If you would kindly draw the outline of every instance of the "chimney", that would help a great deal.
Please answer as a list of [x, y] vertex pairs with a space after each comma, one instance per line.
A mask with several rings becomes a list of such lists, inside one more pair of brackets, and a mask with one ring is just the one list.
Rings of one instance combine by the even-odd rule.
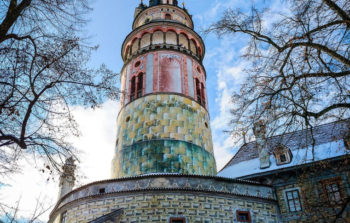
[[256, 143], [259, 155], [260, 163], [260, 168], [263, 169], [270, 167], [270, 157], [269, 152], [266, 146], [266, 125], [264, 121], [262, 120], [259, 121], [254, 124], [254, 126], [253, 131], [256, 138]]
[[75, 171], [76, 167], [74, 163], [74, 159], [71, 157], [67, 159], [62, 169], [63, 169], [63, 172], [60, 177], [59, 182], [59, 190], [58, 199], [60, 199], [61, 198], [72, 190], [75, 184]]

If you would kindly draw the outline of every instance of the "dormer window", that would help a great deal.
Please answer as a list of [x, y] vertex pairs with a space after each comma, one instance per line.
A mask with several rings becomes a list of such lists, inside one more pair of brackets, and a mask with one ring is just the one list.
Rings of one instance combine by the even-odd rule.
[[275, 156], [277, 165], [281, 165], [290, 163], [292, 160], [292, 154], [289, 148], [288, 148], [283, 145], [278, 145], [273, 152], [274, 156]]
[[281, 163], [284, 163], [288, 160], [287, 159], [285, 154], [281, 154], [280, 156], [279, 154], [279, 158]]

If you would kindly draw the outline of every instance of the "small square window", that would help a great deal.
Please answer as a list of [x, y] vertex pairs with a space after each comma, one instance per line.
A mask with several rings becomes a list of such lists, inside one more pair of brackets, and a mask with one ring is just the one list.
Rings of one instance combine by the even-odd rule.
[[280, 162], [283, 163], [287, 161], [286, 155], [284, 154], [282, 154], [278, 157], [280, 158]]
[[170, 223], [186, 223], [186, 219], [184, 218], [170, 218]]
[[100, 188], [99, 191], [100, 195], [101, 194], [105, 193], [105, 188]]
[[236, 213], [236, 217], [238, 222], [251, 222], [251, 219], [250, 212], [246, 211], [237, 211]]

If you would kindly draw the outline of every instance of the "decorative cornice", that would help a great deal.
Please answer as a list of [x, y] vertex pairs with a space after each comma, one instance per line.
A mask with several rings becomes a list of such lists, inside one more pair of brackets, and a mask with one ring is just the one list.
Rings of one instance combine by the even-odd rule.
[[204, 56], [200, 59], [203, 60], [205, 53], [205, 46], [204, 42], [202, 38], [197, 32], [182, 24], [178, 22], [172, 21], [165, 21], [157, 20], [143, 25], [138, 27], [133, 30], [128, 34], [123, 42], [121, 50], [121, 56], [123, 59], [124, 60], [123, 52], [125, 48], [125, 45], [129, 37], [143, 29], [145, 29], [156, 26], [157, 25], [166, 25], [170, 24], [171, 26], [180, 28], [184, 29], [189, 32], [196, 36], [200, 42], [201, 45], [203, 50], [202, 55]]
[[[187, 10], [187, 9], [182, 8], [178, 6], [163, 4], [159, 4], [161, 5], [150, 6], [146, 8], [137, 15], [134, 19], [132, 26], [133, 29], [135, 29], [135, 23], [139, 16], [140, 18], [141, 14], [150, 9], [156, 8], [158, 7], [160, 8], [166, 6], [170, 8], [175, 8], [180, 10], [184, 12], [186, 13], [184, 14], [187, 14], [190, 19], [192, 26], [191, 30], [192, 29], [194, 29], [194, 23], [192, 19], [192, 15], [189, 14]], [[180, 24], [182, 24], [181, 22]]]

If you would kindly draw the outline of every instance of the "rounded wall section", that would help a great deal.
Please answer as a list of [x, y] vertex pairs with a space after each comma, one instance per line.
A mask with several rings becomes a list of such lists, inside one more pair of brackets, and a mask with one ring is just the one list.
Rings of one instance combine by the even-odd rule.
[[116, 222], [124, 223], [135, 222], [156, 222], [169, 223], [171, 218], [175, 218], [180, 217], [185, 218], [187, 223], [200, 222], [238, 222], [237, 215], [237, 211], [249, 212], [251, 216], [251, 222], [278, 222], [277, 215], [277, 203], [275, 199], [272, 195], [273, 191], [272, 187], [255, 183], [239, 181], [225, 178], [167, 174], [163, 175], [158, 174], [131, 178], [117, 179], [97, 182], [84, 186], [73, 191], [58, 202], [50, 216], [49, 223], [60, 223], [63, 216], [66, 223], [85, 223], [90, 222], [104, 215], [120, 210], [123, 214], [116, 216], [118, 220]]
[[142, 28], [131, 33], [127, 38], [124, 43], [122, 50], [122, 56], [125, 61], [129, 60], [135, 56], [143, 52], [161, 48], [171, 48], [191, 55], [195, 57], [199, 60], [202, 60], [204, 56], [204, 44], [202, 40], [193, 30], [187, 29], [185, 27], [171, 26], [165, 26], [162, 24], [153, 24], [152, 26], [142, 27]]
[[135, 58], [125, 65], [122, 71], [121, 80], [122, 90], [124, 93], [121, 99], [121, 102], [123, 106], [141, 96], [157, 93], [172, 93], [181, 94], [187, 97], [189, 97], [201, 104], [204, 108], [208, 107], [207, 102], [206, 89], [205, 85], [206, 75], [204, 68], [198, 61], [187, 55], [179, 52], [167, 50], [158, 50], [160, 51], [151, 52], [143, 54]]
[[134, 29], [135, 29], [143, 25], [147, 24], [151, 22], [163, 20], [164, 21], [171, 21], [179, 23], [184, 25], [192, 29], [193, 29], [193, 23], [191, 18], [189, 14], [182, 9], [178, 7], [170, 5], [161, 5], [159, 6], [150, 7], [139, 13], [134, 21], [133, 28]]
[[114, 178], [157, 172], [186, 173], [208, 175], [216, 175], [216, 166], [213, 154], [213, 147], [208, 112], [201, 105], [189, 98], [178, 95], [170, 94], [152, 94], [140, 98], [130, 103], [122, 109], [118, 117], [118, 122], [117, 141], [115, 155], [112, 166], [112, 174]]

